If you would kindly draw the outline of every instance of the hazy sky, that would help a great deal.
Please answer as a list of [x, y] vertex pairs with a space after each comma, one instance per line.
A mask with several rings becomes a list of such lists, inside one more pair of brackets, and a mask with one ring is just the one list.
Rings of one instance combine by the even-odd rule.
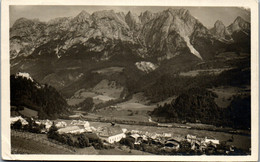
[[[169, 6], [165, 7], [157, 7], [151, 6], [153, 7], [144, 6], [146, 7], [132, 6], [134, 7], [126, 6], [29, 6], [25, 6], [19, 5], [21, 6], [10, 6], [10, 26], [19, 18], [23, 17], [31, 19], [37, 18], [42, 21], [47, 21], [53, 18], [60, 17], [64, 17], [75, 16], [83, 10], [84, 10], [91, 14], [96, 11], [105, 10], [113, 10], [117, 12], [121, 11], [126, 13], [129, 11], [136, 13], [138, 16], [142, 12], [149, 10], [152, 12], [156, 12], [164, 10], [169, 8]], [[184, 8], [189, 9], [190, 13], [200, 21], [207, 27], [213, 27], [216, 20], [220, 20], [227, 26], [231, 24], [237, 16], [240, 16], [246, 20], [250, 22], [250, 13], [246, 10], [241, 8], [231, 7], [170, 7], [173, 8]]]

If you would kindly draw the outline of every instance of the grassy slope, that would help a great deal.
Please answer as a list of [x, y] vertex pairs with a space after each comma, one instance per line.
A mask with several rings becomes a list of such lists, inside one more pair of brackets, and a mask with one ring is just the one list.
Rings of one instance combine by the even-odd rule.
[[46, 134], [37, 134], [26, 132], [19, 132], [12, 130], [11, 135], [11, 153], [14, 154], [74, 154], [95, 155], [99, 152], [92, 147], [82, 148], [76, 148], [61, 144], [55, 141], [51, 140], [48, 139]]

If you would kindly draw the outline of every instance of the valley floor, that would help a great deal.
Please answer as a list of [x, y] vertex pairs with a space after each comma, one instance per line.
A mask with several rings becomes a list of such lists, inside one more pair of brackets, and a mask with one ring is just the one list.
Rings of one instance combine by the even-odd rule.
[[[74, 154], [95, 155], [99, 154], [102, 155], [148, 155], [149, 153], [137, 150], [131, 150], [124, 146], [120, 147], [116, 146], [112, 149], [97, 150], [92, 147], [82, 148], [77, 148], [65, 145], [53, 140], [48, 139], [46, 134], [38, 134], [26, 132], [22, 132], [13, 130], [11, 132], [11, 153], [14, 154]], [[221, 142], [226, 141], [228, 145], [232, 145], [240, 149], [247, 151], [251, 148], [251, 136], [249, 135], [229, 134], [231, 133], [209, 131], [205, 130], [196, 130], [184, 128], [172, 128], [158, 127], [135, 125], [129, 125], [121, 124], [120, 126], [130, 131], [134, 130], [153, 133], [170, 133], [174, 135], [172, 136], [179, 137], [184, 137], [188, 134], [195, 135], [199, 137], [208, 137], [217, 139]], [[111, 123], [90, 122], [90, 125], [96, 127], [107, 126]], [[228, 143], [228, 141], [233, 135], [233, 141]]]

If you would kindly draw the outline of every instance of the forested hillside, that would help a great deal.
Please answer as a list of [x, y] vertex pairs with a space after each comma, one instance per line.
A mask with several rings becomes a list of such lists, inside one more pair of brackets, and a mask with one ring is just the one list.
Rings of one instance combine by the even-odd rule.
[[38, 111], [39, 117], [40, 118], [57, 118], [58, 116], [67, 112], [67, 103], [65, 99], [56, 91], [56, 89], [46, 84], [45, 85], [41, 85], [34, 80], [32, 79], [17, 75], [11, 75], [10, 80], [11, 88], [11, 106], [23, 107], [22, 106]]
[[251, 111], [250, 96], [244, 95], [234, 96], [232, 101], [228, 108], [221, 108], [215, 103], [214, 98], [217, 97], [216, 94], [205, 89], [197, 88], [192, 88], [187, 91], [183, 93], [175, 100], [170, 104], [165, 104], [164, 106], [160, 106], [154, 110], [151, 114], [152, 116], [157, 117], [157, 121], [162, 122], [193, 122], [191, 123], [199, 122], [207, 124], [211, 124], [219, 126], [227, 126], [235, 128], [241, 128], [246, 129], [251, 128]]

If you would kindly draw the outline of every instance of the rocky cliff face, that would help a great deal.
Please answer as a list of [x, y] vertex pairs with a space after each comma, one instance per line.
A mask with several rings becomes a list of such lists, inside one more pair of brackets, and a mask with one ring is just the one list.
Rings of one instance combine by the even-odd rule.
[[222, 21], [218, 20], [217, 20], [214, 25], [214, 27], [210, 30], [213, 35], [220, 39], [229, 40], [231, 39], [231, 35], [229, 31], [228, 31], [226, 27], [223, 23]]
[[37, 20], [31, 20], [24, 18], [20, 18], [14, 23], [12, 28], [10, 30], [10, 57], [11, 59], [16, 57], [19, 55], [27, 56], [31, 54], [35, 49], [35, 48], [41, 44], [46, 41], [45, 31], [46, 27], [46, 24]]
[[139, 31], [141, 27], [141, 22], [139, 18], [136, 14], [134, 14], [129, 11], [125, 17], [125, 21], [131, 30], [134, 30]]
[[[85, 11], [83, 11], [73, 18], [66, 17], [53, 19], [46, 23], [35, 20], [30, 20], [23, 18], [17, 20], [10, 30], [11, 48], [11, 58], [22, 55], [27, 56], [32, 54], [38, 48], [46, 43], [55, 41], [58, 43], [49, 48], [49, 50], [54, 52], [57, 58], [62, 57], [63, 53], [76, 44], [81, 44], [87, 48], [91, 47], [93, 51], [96, 45], [88, 42], [91, 38], [102, 38], [102, 39], [106, 45], [106, 40], [119, 40], [125, 42], [130, 42], [133, 44], [137, 44], [137, 55], [144, 57], [152, 57], [158, 60], [170, 59], [171, 58], [182, 53], [182, 51], [189, 51], [200, 59], [204, 59], [200, 55], [198, 49], [194, 48], [192, 40], [196, 39], [197, 36], [210, 38], [208, 30], [196, 19], [190, 14], [188, 10], [182, 9], [175, 10], [173, 9], [169, 9], [162, 12], [154, 13], [147, 11], [138, 16], [129, 11], [125, 16], [124, 13], [116, 13], [112, 10], [99, 11], [95, 12], [91, 15]], [[97, 49], [101, 49], [104, 47], [97, 47]]]
[[[82, 11], [76, 17], [66, 17], [56, 18], [46, 22], [41, 22], [38, 20], [30, 20], [25, 18], [21, 18], [16, 21], [10, 29], [10, 46], [11, 72], [14, 73], [21, 71], [27, 72], [38, 80], [49, 81], [55, 82], [51, 85], [59, 85], [55, 87], [63, 87], [76, 81], [79, 75], [84, 74], [93, 67], [98, 68], [104, 63], [114, 65], [125, 65], [136, 68], [135, 63], [143, 61], [150, 62], [159, 66], [162, 61], [178, 59], [199, 61], [210, 59], [224, 46], [225, 42], [219, 42], [220, 38], [229, 36], [229, 33], [238, 40], [241, 38], [239, 31], [247, 33], [250, 31], [250, 24], [239, 17], [227, 28], [219, 21], [216, 22], [214, 28], [210, 31], [198, 20], [192, 16], [188, 10], [184, 9], [169, 9], [156, 13], [146, 11], [138, 16], [131, 12], [125, 14], [121, 12], [117, 13], [111, 10], [98, 11], [90, 14], [86, 11]], [[188, 56], [190, 59], [183, 58]]]
[[242, 17], [238, 16], [234, 21], [233, 23], [228, 26], [228, 29], [230, 33], [236, 32], [239, 31], [243, 31], [248, 33], [250, 30], [250, 23], [245, 21]]
[[142, 23], [143, 24], [144, 24], [148, 22], [156, 16], [157, 15], [153, 13], [147, 10], [148, 11], [144, 11], [146, 12], [140, 14], [139, 18]]

